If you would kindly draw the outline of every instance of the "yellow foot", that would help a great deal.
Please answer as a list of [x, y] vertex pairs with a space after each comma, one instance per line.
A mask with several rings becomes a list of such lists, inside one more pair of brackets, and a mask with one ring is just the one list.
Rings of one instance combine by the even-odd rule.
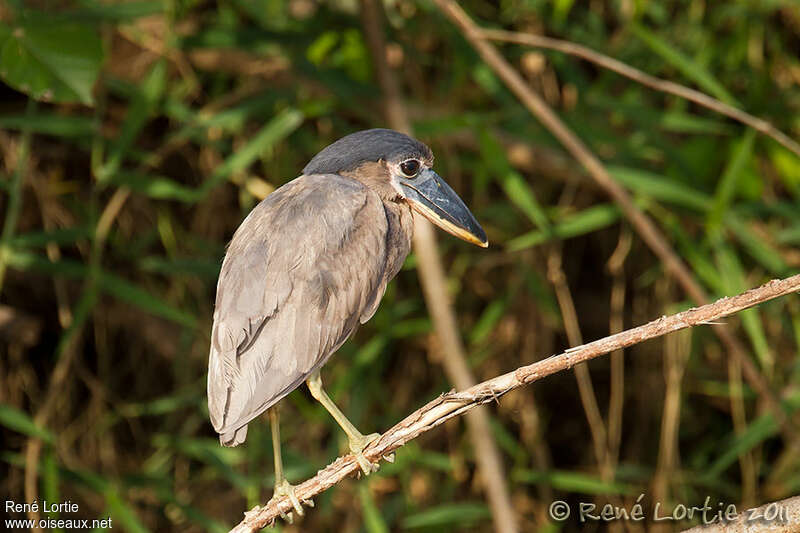
[[377, 433], [366, 435], [361, 435], [360, 438], [351, 438], [349, 441], [349, 446], [351, 453], [353, 453], [364, 475], [368, 475], [379, 470], [379, 464], [370, 462], [366, 458], [363, 453], [364, 448], [372, 442], [381, 436]]
[[[274, 487], [273, 499], [287, 496], [290, 500], [294, 509], [298, 516], [303, 516], [304, 512], [300, 501], [296, 496], [294, 487], [285, 479]], [[292, 525], [293, 522], [293, 516], [291, 512], [289, 514], [281, 513], [280, 517]], [[304, 502], [313, 508], [313, 502], [309, 500]]]

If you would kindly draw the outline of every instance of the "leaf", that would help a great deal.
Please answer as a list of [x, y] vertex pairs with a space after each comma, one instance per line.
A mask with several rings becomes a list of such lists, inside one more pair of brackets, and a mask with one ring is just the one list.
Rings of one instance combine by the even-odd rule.
[[[104, 271], [100, 271], [97, 275], [97, 284], [104, 292], [153, 314], [176, 322], [189, 327], [194, 327], [197, 321], [191, 314], [176, 308], [154, 295], [124, 279]], [[33, 270], [57, 276], [64, 276], [74, 278], [84, 278], [89, 275], [89, 269], [85, 264], [69, 260], [62, 260], [53, 262], [43, 256], [9, 248], [6, 252], [6, 257], [9, 265], [21, 271]]]
[[216, 169], [212, 177], [202, 184], [202, 189], [205, 194], [221, 181], [225, 179], [232, 174], [242, 171], [251, 164], [265, 152], [293, 132], [303, 122], [303, 114], [297, 109], [290, 108], [284, 110], [276, 116], [256, 134], [248, 144], [228, 157], [222, 165]]
[[109, 485], [104, 494], [106, 503], [110, 516], [113, 517], [113, 521], [120, 524], [123, 530], [132, 533], [146, 533], [149, 531], [140, 521], [134, 509], [126, 502], [121, 497], [114, 486]]
[[713, 478], [718, 476], [737, 460], [742, 455], [767, 439], [778, 433], [778, 426], [775, 422], [772, 414], [766, 414], [759, 417], [751, 423], [744, 432], [732, 439], [732, 441], [729, 445], [718, 448], [724, 451], [702, 476], [705, 478]]
[[560, 222], [554, 225], [550, 231], [533, 231], [514, 238], [507, 243], [507, 250], [512, 251], [517, 251], [541, 244], [553, 238], [567, 239], [595, 231], [609, 226], [617, 221], [620, 216], [619, 208], [605, 204], [591, 207], [577, 213], [567, 216]]
[[368, 533], [388, 533], [389, 529], [373, 499], [367, 483], [360, 483], [358, 493], [361, 504], [365, 528]]
[[74, 12], [74, 16], [91, 17], [106, 21], [124, 22], [151, 15], [155, 15], [163, 13], [166, 8], [165, 2], [153, 0], [137, 0], [121, 2], [98, 2], [95, 0], [80, 0], [81, 7]]
[[13, 247], [43, 247], [50, 243], [62, 245], [70, 245], [80, 240], [86, 239], [90, 239], [94, 236], [94, 232], [90, 228], [83, 226], [76, 226], [68, 228], [61, 228], [48, 231], [33, 232], [17, 235], [13, 237], [9, 240], [9, 245]]
[[46, 442], [50, 443], [54, 441], [54, 436], [46, 429], [36, 424], [29, 414], [10, 405], [0, 403], [0, 424], [12, 430], [25, 435], [38, 438]]
[[11, 27], [0, 23], [0, 76], [11, 86], [39, 100], [61, 102], [78, 102], [88, 105], [93, 105], [92, 88], [98, 76], [103, 57], [102, 45], [97, 28], [76, 21], [61, 19], [56, 20], [30, 12], [22, 22]]
[[159, 60], [153, 66], [132, 97], [127, 113], [119, 134], [112, 145], [108, 159], [96, 172], [97, 177], [99, 181], [106, 181], [117, 172], [124, 157], [149, 118], [154, 113], [158, 103], [166, 87], [167, 66], [165, 60]]
[[510, 201], [516, 205], [531, 221], [540, 231], [547, 231], [550, 225], [546, 215], [542, 207], [538, 201], [532, 189], [529, 185], [519, 173], [514, 171], [510, 171], [503, 176], [501, 183], [506, 194]]
[[756, 235], [742, 219], [742, 215], [734, 212], [726, 217], [724, 223], [736, 237], [746, 251], [774, 276], [782, 276], [786, 274], [788, 270], [788, 266], [779, 252], [766, 240]]
[[705, 68], [696, 61], [690, 58], [657, 35], [639, 24], [634, 23], [630, 26], [633, 33], [640, 39], [653, 51], [678, 70], [686, 77], [694, 82], [702, 89], [710, 93], [720, 100], [731, 105], [737, 105], [736, 101], [720, 82], [715, 79]]
[[633, 486], [615, 482], [608, 482], [592, 475], [569, 471], [552, 471], [546, 472], [530, 470], [520, 470], [512, 472], [512, 479], [519, 482], [531, 484], [547, 484], [557, 489], [569, 492], [585, 494], [631, 494], [634, 490]]
[[[765, 330], [758, 308], [750, 308], [742, 311], [737, 315], [740, 319], [762, 367], [771, 370], [774, 364], [774, 357], [770, 349]], [[749, 288], [740, 260], [732, 248], [724, 244], [717, 245], [716, 254], [717, 266], [727, 294], [736, 294], [744, 291]]]
[[[60, 474], [56, 455], [51, 446], [46, 451], [42, 459], [42, 485], [44, 498], [48, 501], [53, 502], [61, 501], [59, 488], [60, 480]], [[57, 518], [60, 513], [51, 511], [47, 514], [49, 518]]]
[[620, 167], [609, 167], [608, 170], [615, 179], [638, 194], [647, 197], [703, 212], [708, 211], [712, 199], [706, 194], [685, 184], [674, 181], [666, 177], [634, 168]]
[[191, 328], [196, 326], [196, 319], [189, 313], [173, 307], [158, 297], [139, 287], [123, 279], [106, 272], [101, 272], [99, 276], [99, 285], [104, 291], [120, 300], [131, 304], [155, 315], [178, 323]]
[[129, 187], [135, 191], [146, 195], [152, 198], [164, 200], [174, 200], [190, 204], [195, 203], [202, 198], [201, 190], [197, 188], [187, 186], [166, 177], [152, 175], [136, 172], [132, 172], [118, 171], [108, 178], [107, 184], [122, 185]]
[[508, 306], [508, 300], [505, 298], [497, 298], [490, 303], [485, 309], [472, 329], [469, 336], [469, 343], [473, 345], [483, 342], [489, 335], [497, 323], [503, 316]]
[[707, 231], [713, 240], [719, 238], [722, 222], [737, 190], [737, 183], [744, 170], [746, 163], [752, 158], [755, 130], [748, 130], [742, 139], [736, 146], [733, 153], [717, 186], [712, 207], [707, 218]]
[[83, 116], [67, 116], [50, 113], [34, 113], [32, 114], [8, 115], [0, 116], [0, 128], [15, 130], [28, 130], [34, 133], [64, 137], [85, 137], [94, 134], [94, 126], [91, 118]]
[[477, 503], [458, 503], [442, 505], [419, 513], [409, 515], [403, 522], [403, 527], [407, 529], [429, 527], [440, 527], [450, 525], [467, 525], [480, 520], [485, 520], [491, 516], [489, 509], [485, 504]]

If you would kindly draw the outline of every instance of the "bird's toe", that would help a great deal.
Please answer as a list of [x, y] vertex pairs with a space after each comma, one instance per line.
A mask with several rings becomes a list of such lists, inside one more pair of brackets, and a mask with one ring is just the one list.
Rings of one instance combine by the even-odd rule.
[[[276, 485], [274, 490], [273, 499], [285, 496], [288, 497], [294, 510], [298, 516], [304, 516], [304, 511], [301, 503], [295, 492], [295, 487], [288, 483], [288, 481], [284, 479], [281, 483]], [[289, 523], [293, 523], [293, 517], [291, 511], [289, 514], [281, 513], [281, 517]], [[309, 505], [313, 507], [313, 502]]]
[[350, 449], [365, 476], [375, 472], [379, 469], [379, 463], [373, 463], [364, 456], [363, 451], [369, 444], [379, 438], [381, 434], [375, 433], [367, 435], [364, 435], [359, 438], [354, 438], [350, 440], [349, 445]]

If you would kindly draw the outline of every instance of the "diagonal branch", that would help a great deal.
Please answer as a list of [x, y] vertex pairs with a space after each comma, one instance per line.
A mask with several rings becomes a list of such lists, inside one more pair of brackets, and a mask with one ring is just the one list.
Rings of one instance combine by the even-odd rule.
[[[479, 405], [493, 401], [510, 391], [599, 356], [683, 329], [710, 323], [770, 300], [800, 291], [800, 274], [781, 280], [773, 280], [759, 287], [733, 297], [725, 297], [713, 303], [654, 320], [644, 325], [582, 345], [486, 381], [465, 390], [443, 394], [411, 414], [386, 432], [364, 450], [365, 457], [375, 462], [424, 433], [455, 417], [462, 415]], [[352, 454], [339, 458], [312, 478], [295, 487], [296, 496], [302, 501], [307, 501], [360, 470]], [[254, 532], [269, 525], [282, 513], [289, 513], [293, 507], [287, 496], [269, 501], [265, 507], [256, 507], [245, 514], [244, 518], [230, 533]]]
[[[439, 8], [462, 31], [464, 37], [521, 102], [588, 172], [590, 176], [614, 201], [640, 237], [662, 263], [666, 272], [672, 276], [695, 303], [704, 304], [708, 302], [708, 296], [691, 271], [671, 247], [667, 238], [653, 222], [635, 203], [626, 189], [611, 177], [604, 165], [576, 134], [572, 132], [540, 96], [530, 89], [521, 76], [486, 38], [484, 33], [454, 0], [433, 0]], [[732, 357], [737, 359], [747, 380], [765, 405], [774, 415], [788, 441], [797, 442], [797, 432], [792, 422], [781, 407], [777, 398], [758, 368], [748, 356], [745, 349], [726, 325], [714, 325], [713, 329]]]
[[683, 98], [740, 122], [769, 137], [800, 157], [800, 145], [767, 121], [718, 100], [701, 92], [670, 81], [655, 77], [618, 60], [573, 42], [538, 35], [502, 30], [484, 30], [480, 31], [484, 38], [496, 41], [507, 42], [557, 51], [583, 59], [628, 78], [650, 88]]

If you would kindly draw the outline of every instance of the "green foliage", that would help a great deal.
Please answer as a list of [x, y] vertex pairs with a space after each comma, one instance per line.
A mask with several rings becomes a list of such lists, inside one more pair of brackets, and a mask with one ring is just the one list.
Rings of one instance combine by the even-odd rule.
[[89, 105], [93, 103], [92, 88], [98, 76], [103, 57], [100, 39], [96, 28], [90, 25], [65, 19], [51, 17], [41, 13], [26, 13], [25, 17], [10, 25], [0, 24], [0, 78], [13, 87], [40, 100], [58, 102], [79, 102]]
[[[0, 255], [0, 457], [10, 471], [0, 490], [23, 502], [28, 439], [40, 439], [38, 498], [76, 500], [87, 517], [111, 516], [124, 531], [225, 531], [272, 491], [272, 449], [266, 419], [251, 423], [245, 447], [222, 448], [209, 423], [205, 397], [207, 356], [216, 282], [226, 243], [253, 204], [294, 177], [320, 148], [354, 130], [388, 125], [358, 3], [333, 1], [68, 0], [53, 2], [11, 0], [0, 7], [0, 209], [3, 219]], [[613, 201], [526, 110], [433, 2], [385, 1], [387, 56], [417, 136], [436, 152], [436, 170], [456, 189], [488, 231], [488, 251], [438, 235], [452, 300], [475, 377], [487, 379], [567, 348], [562, 298], [552, 286], [554, 258], [559, 258], [585, 340], [607, 336], [612, 317], [628, 327], [695, 304], [666, 273]], [[664, 504], [701, 505], [705, 497], [740, 505], [796, 493], [797, 443], [778, 423], [709, 327], [696, 327], [690, 336], [642, 343], [626, 351], [619, 458], [601, 466], [572, 376], [557, 375], [491, 403], [491, 434], [499, 445], [521, 531], [558, 530], [545, 514], [551, 500], [621, 502], [628, 508], [653, 485], [669, 487]], [[771, 139], [724, 117], [560, 53], [503, 44], [497, 48], [591, 150], [664, 233], [667, 242], [712, 297], [730, 295], [800, 268], [800, 158]], [[558, 2], [459, 2], [481, 26], [535, 32], [583, 44], [658, 77], [699, 90], [771, 123], [794, 139], [800, 138], [796, 8], [792, 2]], [[492, 525], [464, 422], [452, 422], [397, 450], [397, 461], [366, 480], [344, 482], [317, 498], [299, 527], [315, 531], [486, 531]], [[380, 432], [451, 387], [445, 376], [411, 254], [375, 316], [325, 366], [326, 387], [361, 430]], [[788, 297], [725, 320], [791, 420], [800, 383], [800, 305]], [[344, 442], [334, 422], [301, 390], [281, 402], [285, 471], [293, 483], [310, 476], [343, 452]], [[607, 358], [589, 365], [601, 417], [607, 425], [612, 388]], [[49, 394], [55, 408], [43, 424], [37, 415]], [[624, 289], [623, 310], [614, 316], [610, 298]], [[665, 417], [667, 397], [680, 408], [673, 418]], [[579, 523], [567, 521], [563, 531], [580, 530]]]

